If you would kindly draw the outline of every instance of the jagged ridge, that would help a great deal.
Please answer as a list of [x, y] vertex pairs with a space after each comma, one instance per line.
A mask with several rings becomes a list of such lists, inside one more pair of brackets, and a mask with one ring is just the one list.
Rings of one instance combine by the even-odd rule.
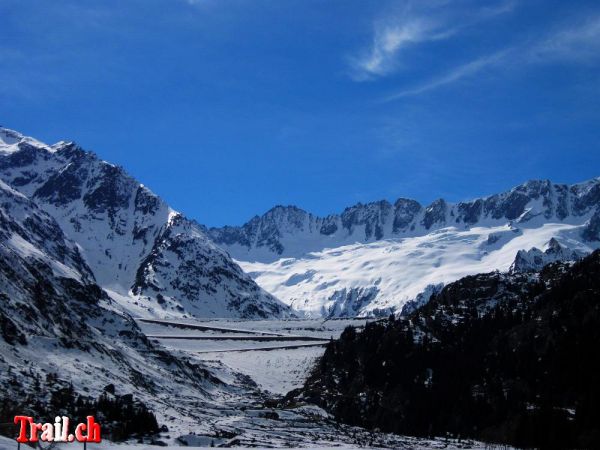
[[[597, 208], [600, 203], [600, 178], [573, 185], [555, 184], [548, 180], [532, 180], [516, 187], [507, 192], [453, 205], [440, 198], [426, 207], [414, 200], [401, 198], [392, 204], [385, 200], [366, 204], [359, 203], [344, 210], [341, 214], [318, 217], [295, 206], [276, 206], [261, 216], [256, 216], [240, 227], [229, 226], [209, 229], [208, 233], [216, 243], [225, 247], [237, 258], [242, 260], [271, 261], [277, 257], [296, 257], [304, 253], [356, 242], [371, 242], [383, 239], [427, 234], [434, 230], [450, 226], [466, 229], [479, 225], [486, 226], [510, 222], [527, 223], [536, 219], [546, 221], [553, 219], [564, 221], [570, 217], [589, 220], [589, 224], [582, 232], [584, 238], [590, 241], [600, 241], [600, 215]], [[295, 245], [300, 238], [302, 245]]]

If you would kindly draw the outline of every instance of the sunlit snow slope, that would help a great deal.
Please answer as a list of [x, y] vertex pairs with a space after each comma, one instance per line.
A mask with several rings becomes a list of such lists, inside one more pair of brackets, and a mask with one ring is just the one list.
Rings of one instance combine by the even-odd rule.
[[307, 315], [328, 317], [378, 315], [401, 311], [404, 305], [423, 302], [444, 284], [470, 274], [509, 269], [519, 251], [536, 247], [548, 253], [522, 253], [521, 263], [524, 259], [539, 260], [560, 259], [576, 250], [580, 254], [589, 252], [600, 245], [600, 178], [571, 186], [554, 184], [549, 181], [530, 181], [505, 193], [452, 205], [440, 199], [425, 208], [414, 200], [400, 199], [393, 205], [385, 201], [347, 208], [342, 214], [319, 218], [295, 207], [276, 207], [261, 217], [256, 217], [242, 227], [228, 227], [208, 230], [214, 241], [227, 250], [261, 286], [298, 311]]

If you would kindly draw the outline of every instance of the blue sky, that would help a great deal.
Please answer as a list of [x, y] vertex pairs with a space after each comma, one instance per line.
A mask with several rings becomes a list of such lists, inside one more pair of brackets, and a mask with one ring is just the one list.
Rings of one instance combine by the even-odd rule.
[[0, 0], [0, 124], [48, 142], [72, 140], [126, 169], [179, 210], [207, 225], [239, 224], [277, 204], [294, 204], [322, 216], [359, 202], [408, 197], [426, 203], [440, 197], [457, 201], [494, 193], [533, 178], [548, 178], [558, 182], [577, 182], [600, 175], [600, 5], [597, 1], [505, 0], [485, 1], [235, 0]]

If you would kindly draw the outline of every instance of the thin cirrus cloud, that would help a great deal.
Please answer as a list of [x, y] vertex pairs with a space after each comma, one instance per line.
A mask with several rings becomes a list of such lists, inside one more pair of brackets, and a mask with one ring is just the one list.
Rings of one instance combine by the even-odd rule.
[[507, 56], [511, 54], [512, 50], [502, 50], [487, 56], [481, 57], [453, 69], [441, 76], [428, 81], [420, 85], [397, 92], [385, 98], [384, 101], [390, 101], [404, 97], [412, 96], [436, 89], [455, 82], [461, 79], [477, 73], [486, 68], [497, 65], [507, 59]]
[[432, 1], [406, 2], [400, 10], [383, 19], [378, 20], [375, 24], [371, 45], [349, 58], [350, 74], [355, 81], [364, 81], [373, 80], [393, 73], [403, 67], [402, 54], [409, 49], [425, 43], [445, 40], [452, 37], [463, 29], [484, 20], [513, 11], [515, 4], [513, 0], [504, 1], [494, 6], [477, 9], [469, 8], [450, 14], [447, 5], [448, 1]]
[[596, 62], [600, 57], [600, 14], [599, 14], [581, 22], [575, 23], [570, 26], [551, 34], [532, 47], [529, 51], [527, 56], [530, 62], [543, 62], [559, 60], [583, 63]]
[[502, 69], [507, 70], [537, 64], [560, 63], [558, 62], [585, 64], [597, 63], [600, 58], [600, 14], [586, 21], [575, 23], [549, 34], [542, 38], [525, 44], [504, 49], [485, 56], [479, 57], [469, 62], [454, 68], [440, 76], [429, 80], [419, 85], [402, 90], [386, 97], [383, 101], [390, 101], [431, 91], [453, 83], [465, 78], [473, 76], [486, 69]]

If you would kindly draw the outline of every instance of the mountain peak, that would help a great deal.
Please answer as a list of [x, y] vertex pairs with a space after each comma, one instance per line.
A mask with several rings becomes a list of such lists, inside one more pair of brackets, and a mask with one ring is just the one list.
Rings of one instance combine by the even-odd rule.
[[0, 127], [0, 152], [5, 153], [11, 153], [18, 150], [18, 144], [24, 140], [24, 136], [17, 132], [4, 127]]
[[14, 153], [20, 150], [23, 144], [27, 144], [37, 149], [42, 149], [50, 152], [54, 152], [59, 148], [66, 144], [66, 142], [62, 141], [50, 146], [35, 139], [24, 135], [14, 130], [0, 126], [0, 153], [5, 155]]
[[239, 317], [272, 317], [289, 315], [289, 309], [256, 285], [223, 250], [216, 247], [206, 236], [202, 227], [173, 210], [161, 199], [127, 173], [123, 168], [102, 160], [95, 153], [86, 151], [74, 144], [61, 143], [50, 146], [3, 127], [0, 131], [0, 177], [8, 186], [24, 195], [55, 220], [64, 234], [75, 243], [99, 286], [107, 290], [124, 308], [139, 314], [162, 316], [190, 314], [198, 316]]
[[294, 205], [276, 205], [267, 211], [264, 215], [266, 216], [270, 215], [274, 215], [293, 212], [291, 213], [307, 213], [304, 210]]
[[547, 246], [548, 247], [546, 251], [549, 252], [549, 251], [556, 252], [562, 250], [563, 248], [556, 238], [554, 237], [553, 237], [548, 241]]

